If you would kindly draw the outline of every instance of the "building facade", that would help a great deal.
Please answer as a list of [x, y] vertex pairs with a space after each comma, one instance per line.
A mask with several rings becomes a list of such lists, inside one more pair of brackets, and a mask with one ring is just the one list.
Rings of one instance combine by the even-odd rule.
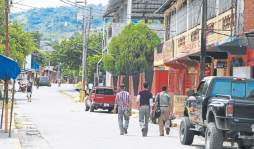
[[[170, 93], [178, 95], [185, 95], [189, 89], [196, 89], [199, 83], [200, 73], [200, 54], [201, 26], [200, 26], [202, 14], [201, 13], [203, 0], [167, 0], [155, 13], [164, 14], [164, 27], [165, 31], [164, 38], [164, 43], [155, 50], [154, 57], [154, 67], [153, 90], [154, 93], [159, 92], [161, 84], [168, 86]], [[207, 24], [206, 28], [207, 46], [206, 61], [205, 76], [236, 76], [250, 78], [254, 78], [254, 56], [253, 52], [254, 32], [254, 0], [208, 0]], [[167, 79], [161, 79], [162, 76]]]
[[[109, 4], [107, 9], [104, 15], [105, 19], [106, 20], [110, 20], [107, 26], [107, 43], [110, 43], [112, 37], [118, 36], [127, 24], [131, 23], [131, 22], [135, 24], [136, 23], [143, 22], [147, 24], [150, 29], [154, 30], [161, 39], [162, 42], [164, 39], [164, 32], [163, 25], [164, 27], [163, 21], [164, 17], [163, 14], [159, 14], [155, 13], [154, 12], [162, 6], [166, 1], [167, 0], [155, 0], [157, 1], [151, 0], [109, 0]], [[141, 88], [141, 85], [144, 79], [144, 75], [141, 75], [139, 81], [140, 79], [139, 84], [133, 83], [133, 81], [132, 76], [129, 80], [130, 92], [134, 95], [133, 90], [137, 90], [137, 88]], [[111, 74], [107, 72], [106, 77], [106, 86], [115, 86], [119, 85], [119, 83], [123, 81], [123, 79], [118, 77], [117, 82], [113, 81], [112, 76]]]

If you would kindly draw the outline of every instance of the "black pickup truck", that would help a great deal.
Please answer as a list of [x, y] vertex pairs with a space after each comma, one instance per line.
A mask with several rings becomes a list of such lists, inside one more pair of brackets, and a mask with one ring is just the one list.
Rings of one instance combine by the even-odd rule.
[[230, 142], [233, 146], [236, 142], [240, 148], [245, 149], [254, 147], [254, 80], [231, 77], [206, 77], [201, 82], [197, 90], [197, 92], [191, 91], [188, 92], [188, 97], [185, 103], [184, 117], [181, 122], [179, 134], [181, 143], [184, 145], [191, 145], [193, 141], [194, 136], [197, 135], [205, 137], [205, 149], [223, 149], [223, 141]]

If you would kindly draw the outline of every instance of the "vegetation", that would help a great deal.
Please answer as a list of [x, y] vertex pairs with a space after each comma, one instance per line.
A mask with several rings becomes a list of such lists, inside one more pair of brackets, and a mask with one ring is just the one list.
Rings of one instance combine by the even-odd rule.
[[[82, 52], [83, 50], [82, 37], [79, 33], [77, 35], [70, 38], [71, 39], [66, 39], [60, 42], [55, 44], [54, 47], [55, 51], [54, 51], [50, 54], [49, 59], [52, 65], [56, 65], [61, 64], [63, 75], [68, 76], [79, 76], [79, 78], [81, 78], [82, 72]], [[88, 48], [87, 67], [87, 76], [88, 82], [93, 82], [94, 76], [95, 71], [96, 73], [96, 65], [99, 60], [101, 57], [101, 52], [100, 54], [101, 48], [102, 34], [100, 33], [94, 33], [90, 35], [89, 40]]]
[[[29, 33], [25, 32], [23, 28], [20, 24], [16, 23], [13, 23], [9, 25], [9, 44], [10, 54], [9, 56], [15, 60], [22, 66], [24, 65], [26, 56], [30, 54], [35, 50], [36, 50], [36, 45], [34, 41], [34, 36], [33, 38], [32, 33]], [[3, 21], [0, 21], [0, 54], [2, 54], [4, 50], [5, 46], [4, 47], [5, 40], [5, 36], [3, 26]], [[1, 15], [0, 16], [0, 20], [3, 20], [4, 13], [3, 6], [3, 0], [0, 0], [0, 11]]]
[[[22, 12], [11, 14], [11, 20], [14, 21], [21, 22], [19, 23], [25, 24], [25, 30], [29, 32], [34, 32], [38, 31], [43, 34], [43, 39], [51, 41], [51, 40], [58, 39], [60, 40], [67, 36], [69, 37], [75, 33], [81, 31], [82, 23], [82, 19], [77, 19], [77, 16], [82, 17], [78, 15], [82, 13], [82, 11], [74, 7], [68, 6], [61, 6], [63, 7], [51, 8], [38, 8], [29, 10], [25, 12]], [[88, 6], [93, 8], [94, 11], [92, 23], [92, 28], [102, 27], [103, 22], [101, 10], [105, 10], [105, 7], [101, 5], [88, 5]]]
[[12, 23], [14, 24], [10, 24], [9, 31], [9, 36], [10, 54], [9, 56], [14, 59], [18, 61], [18, 62], [22, 67], [25, 63], [25, 60], [26, 56], [32, 54], [36, 49], [36, 45], [33, 38], [32, 34], [24, 31], [21, 25], [20, 25], [16, 23]]
[[155, 47], [160, 44], [160, 40], [156, 33], [151, 30], [144, 24], [141, 23], [136, 25], [132, 24], [126, 26], [119, 36], [113, 38], [111, 42], [108, 47], [109, 53], [104, 56], [104, 65], [105, 69], [112, 73], [114, 75], [126, 75], [126, 76], [138, 74], [142, 72], [146, 72], [152, 67], [153, 63], [153, 55]]

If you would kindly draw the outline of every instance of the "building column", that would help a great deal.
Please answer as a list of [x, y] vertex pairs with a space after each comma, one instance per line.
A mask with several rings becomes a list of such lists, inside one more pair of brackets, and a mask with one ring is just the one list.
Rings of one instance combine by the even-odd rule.
[[132, 0], [128, 0], [127, 5], [127, 23], [131, 23], [132, 9]]

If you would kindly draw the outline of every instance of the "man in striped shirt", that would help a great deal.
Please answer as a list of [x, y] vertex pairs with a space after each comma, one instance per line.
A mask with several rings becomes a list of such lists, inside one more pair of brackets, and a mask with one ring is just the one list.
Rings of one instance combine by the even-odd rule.
[[[116, 111], [116, 106], [118, 109], [118, 122], [120, 130], [120, 135], [127, 134], [127, 131], [129, 123], [129, 119], [130, 119], [128, 114], [125, 114], [131, 111], [131, 102], [129, 93], [126, 91], [124, 91], [125, 87], [124, 85], [120, 85], [120, 92], [118, 92], [116, 96], [114, 110], [114, 114]], [[125, 121], [125, 123], [123, 122]], [[124, 121], [123, 120], [124, 118]]]

